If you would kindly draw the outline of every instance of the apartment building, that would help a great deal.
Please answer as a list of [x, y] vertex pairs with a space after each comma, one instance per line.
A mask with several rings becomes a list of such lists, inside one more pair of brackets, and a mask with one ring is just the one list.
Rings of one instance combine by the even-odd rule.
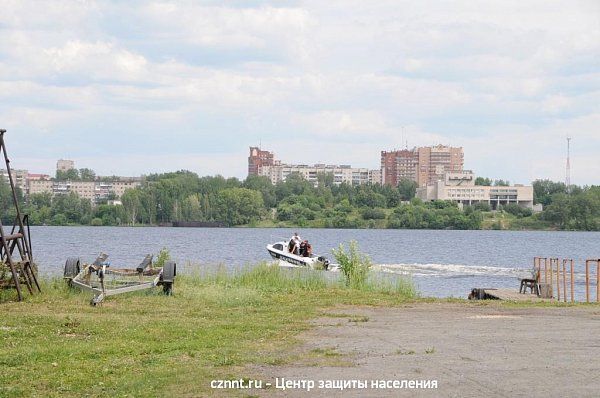
[[57, 161], [57, 165], [56, 167], [57, 171], [61, 171], [63, 172], [74, 169], [75, 167], [75, 162], [72, 160], [60, 159]]
[[378, 184], [382, 185], [381, 172], [381, 170], [369, 170], [369, 183], [372, 184]]
[[305, 179], [315, 185], [318, 183], [318, 175], [324, 173], [333, 174], [334, 184], [348, 183], [346, 184], [357, 185], [371, 183], [381, 183], [381, 174], [380, 170], [371, 170], [367, 168], [354, 168], [349, 165], [338, 165], [316, 164], [312, 165], [300, 164], [284, 164], [277, 160], [272, 152], [260, 150], [258, 147], [250, 147], [250, 155], [248, 158], [248, 171], [249, 175], [256, 175], [265, 176], [269, 178], [273, 184], [284, 181], [291, 173], [298, 173]]
[[30, 195], [42, 193], [47, 192], [54, 193], [53, 189], [55, 182], [49, 179], [40, 179], [38, 180], [30, 180], [28, 183], [28, 194]]
[[250, 154], [248, 158], [248, 175], [259, 175], [259, 169], [264, 166], [272, 166], [275, 164], [274, 153], [264, 150], [262, 150], [258, 147], [250, 147]]
[[383, 184], [389, 184], [395, 186], [403, 179], [409, 179], [416, 182], [419, 187], [424, 187], [436, 181], [443, 180], [445, 173], [462, 171], [464, 166], [464, 153], [462, 147], [453, 147], [441, 145], [427, 147], [416, 147], [412, 149], [407, 149], [381, 152], [381, 179]]
[[[25, 193], [27, 192], [28, 170], [11, 169], [12, 180], [14, 181], [15, 187], [21, 189], [22, 192]], [[0, 176], [7, 182], [9, 181], [9, 177], [7, 169], [0, 169]]]
[[264, 166], [259, 169], [259, 175], [265, 176], [269, 178], [274, 185], [280, 182], [285, 181], [288, 176], [293, 173], [298, 173], [305, 179], [317, 186], [319, 174], [328, 173], [333, 175], [334, 184], [338, 185], [344, 183], [354, 185], [358, 185], [370, 183], [372, 178], [380, 179], [377, 172], [374, 176], [371, 169], [363, 168], [353, 168], [349, 165], [327, 165], [323, 164], [307, 165], [294, 165], [278, 164], [280, 165]]
[[418, 188], [416, 193], [417, 197], [424, 201], [445, 200], [453, 201], [465, 205], [470, 205], [482, 202], [489, 203], [492, 209], [496, 209], [501, 205], [505, 205], [513, 203], [523, 207], [533, 209], [533, 187], [521, 185], [517, 184], [513, 186], [479, 186], [475, 185], [475, 176], [473, 172], [469, 171], [464, 171], [460, 172], [450, 172], [445, 174], [443, 180], [434, 181], [425, 187]]
[[132, 189], [141, 185], [141, 178], [119, 178], [121, 179], [110, 181], [64, 181], [42, 180], [33, 180], [29, 181], [29, 194], [42, 193], [48, 192], [53, 195], [66, 194], [74, 192], [82, 198], [88, 199], [93, 202], [108, 199], [112, 192], [118, 199], [122, 196], [126, 189]]

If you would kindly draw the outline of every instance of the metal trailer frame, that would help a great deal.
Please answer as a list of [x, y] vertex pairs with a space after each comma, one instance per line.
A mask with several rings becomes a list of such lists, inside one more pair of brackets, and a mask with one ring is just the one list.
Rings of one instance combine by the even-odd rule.
[[[163, 268], [152, 268], [152, 255], [147, 255], [139, 266], [135, 269], [113, 268], [106, 261], [109, 255], [101, 254], [93, 264], [85, 264], [81, 270], [81, 262], [79, 258], [68, 258], [65, 265], [64, 276], [70, 286], [93, 293], [90, 304], [94, 306], [102, 303], [106, 297], [131, 292], [150, 289], [159, 286], [163, 286], [163, 292], [167, 295], [172, 295], [174, 280], [176, 273], [176, 264], [172, 262], [166, 262]], [[106, 279], [110, 276], [114, 278], [110, 281], [112, 285]], [[125, 280], [125, 277], [132, 277], [132, 280]]]

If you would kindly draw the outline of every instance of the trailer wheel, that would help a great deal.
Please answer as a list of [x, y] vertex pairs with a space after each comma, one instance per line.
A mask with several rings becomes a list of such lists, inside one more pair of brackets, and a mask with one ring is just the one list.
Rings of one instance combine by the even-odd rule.
[[171, 261], [164, 263], [162, 271], [161, 279], [161, 283], [163, 286], [163, 293], [166, 295], [173, 295], [173, 286], [176, 274], [176, 263]]
[[66, 279], [69, 284], [71, 283], [72, 279], [76, 277], [79, 274], [80, 270], [80, 259], [75, 257], [70, 257], [72, 258], [68, 258], [65, 264], [64, 271], [64, 279]]
[[168, 296], [174, 295], [173, 294], [173, 283], [171, 282], [164, 282], [163, 285], [163, 293]]

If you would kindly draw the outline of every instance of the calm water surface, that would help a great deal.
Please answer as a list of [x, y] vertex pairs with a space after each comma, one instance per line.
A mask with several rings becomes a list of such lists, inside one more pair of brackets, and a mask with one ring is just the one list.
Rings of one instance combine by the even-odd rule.
[[288, 238], [296, 231], [311, 243], [315, 252], [332, 258], [331, 249], [351, 240], [357, 240], [361, 250], [369, 255], [377, 266], [376, 270], [387, 275], [410, 275], [423, 296], [450, 297], [465, 297], [472, 287], [517, 287], [520, 277], [528, 276], [535, 256], [572, 258], [577, 260], [577, 281], [583, 280], [583, 261], [587, 258], [600, 258], [600, 232], [549, 232], [386, 230], [284, 229], [158, 228], [96, 227], [31, 227], [34, 257], [44, 275], [61, 275], [66, 257], [76, 256], [91, 263], [100, 251], [108, 253], [113, 266], [130, 267], [138, 264], [147, 253], [157, 253], [162, 247], [167, 247], [183, 272], [192, 268], [207, 265], [222, 264], [234, 268], [270, 259], [265, 248], [266, 244]]

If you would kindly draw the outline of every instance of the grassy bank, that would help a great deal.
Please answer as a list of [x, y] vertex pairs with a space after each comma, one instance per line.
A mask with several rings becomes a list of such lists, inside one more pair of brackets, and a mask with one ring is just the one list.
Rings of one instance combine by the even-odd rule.
[[360, 288], [347, 288], [336, 281], [327, 280], [324, 274], [284, 270], [274, 267], [261, 266], [233, 275], [221, 272], [177, 278], [174, 297], [161, 296], [159, 289], [111, 297], [100, 307], [89, 307], [89, 294], [67, 289], [61, 280], [44, 281], [43, 294], [31, 297], [24, 303], [9, 302], [6, 291], [0, 298], [0, 396], [174, 396], [200, 396], [209, 394], [209, 384], [211, 379], [251, 377], [256, 375], [245, 374], [244, 366], [251, 364], [276, 364], [291, 360], [289, 350], [296, 334], [308, 327], [307, 320], [319, 315], [324, 308], [340, 305], [397, 305], [415, 298], [415, 292], [411, 283], [401, 280], [396, 283], [370, 280]]
[[[526, 217], [519, 217], [504, 211], [490, 212], [480, 212], [482, 217], [480, 225], [474, 230], [502, 230], [525, 231], [554, 231], [558, 230], [557, 226], [547, 221], [541, 220], [538, 214]], [[273, 219], [265, 219], [242, 226], [244, 227], [257, 228], [335, 228], [334, 226], [328, 225], [325, 219], [318, 219], [305, 221], [302, 223], [297, 223], [290, 221], [281, 221]], [[380, 209], [386, 217], [382, 219], [368, 220], [364, 220], [358, 211], [351, 212], [348, 216], [349, 223], [341, 228], [376, 229], [384, 229], [395, 228], [394, 226], [390, 226], [389, 219], [393, 212], [393, 209]], [[449, 226], [442, 226], [439, 228], [424, 228], [427, 229], [456, 229]]]

